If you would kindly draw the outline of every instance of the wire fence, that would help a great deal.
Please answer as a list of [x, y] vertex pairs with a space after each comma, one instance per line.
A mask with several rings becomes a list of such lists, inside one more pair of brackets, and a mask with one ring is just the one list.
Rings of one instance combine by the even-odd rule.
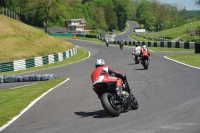
[[2, 14], [13, 19], [20, 21], [20, 16], [14, 12], [8, 9], [1, 7], [0, 8], [0, 14]]

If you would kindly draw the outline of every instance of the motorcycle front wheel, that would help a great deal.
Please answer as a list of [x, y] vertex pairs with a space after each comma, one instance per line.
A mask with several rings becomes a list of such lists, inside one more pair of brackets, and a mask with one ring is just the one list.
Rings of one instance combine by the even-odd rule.
[[123, 49], [123, 45], [120, 45], [120, 49], [122, 50]]
[[107, 114], [113, 117], [116, 117], [120, 115], [121, 111], [121, 107], [120, 106], [116, 106], [114, 103], [113, 99], [113, 95], [109, 93], [104, 93], [103, 95], [102, 93], [101, 99], [100, 97], [102, 105], [105, 110]]
[[131, 104], [130, 106], [132, 110], [136, 110], [140, 107], [139, 106], [137, 99], [136, 99], [133, 101], [132, 99]]
[[146, 60], [144, 60], [144, 69], [148, 69], [148, 61]]

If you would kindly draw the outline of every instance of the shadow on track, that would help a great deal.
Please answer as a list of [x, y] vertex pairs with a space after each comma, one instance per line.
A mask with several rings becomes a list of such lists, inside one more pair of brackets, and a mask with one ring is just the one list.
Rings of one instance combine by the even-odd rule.
[[79, 112], [75, 112], [75, 114], [80, 116], [83, 117], [88, 117], [92, 116], [94, 118], [111, 118], [111, 117], [107, 115], [107, 113], [103, 110], [97, 110], [99, 111], [87, 112], [83, 112], [85, 111]]
[[138, 69], [132, 69], [135, 70], [146, 70], [148, 69], [140, 68]]
[[137, 65], [139, 64], [131, 63], [129, 64], [126, 65]]

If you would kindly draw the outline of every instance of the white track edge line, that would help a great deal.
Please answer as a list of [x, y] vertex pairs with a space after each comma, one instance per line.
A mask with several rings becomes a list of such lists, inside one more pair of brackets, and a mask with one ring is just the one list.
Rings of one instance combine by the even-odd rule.
[[192, 66], [178, 61], [171, 59], [165, 56], [163, 57], [167, 59], [175, 62], [186, 66], [198, 69], [200, 69], [199, 67]]
[[52, 88], [46, 92], [41, 95], [41, 96], [37, 98], [33, 101], [24, 109], [16, 116], [14, 117], [4, 125], [1, 127], [0, 128], [0, 132], [3, 130], [16, 120], [29, 109], [37, 102], [48, 93], [57, 87], [63, 84], [69, 80], [71, 78], [67, 78], [66, 80]]

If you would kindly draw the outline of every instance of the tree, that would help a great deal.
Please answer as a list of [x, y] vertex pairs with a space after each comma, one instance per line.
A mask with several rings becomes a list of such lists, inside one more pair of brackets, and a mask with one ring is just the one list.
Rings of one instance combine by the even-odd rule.
[[195, 0], [196, 5], [200, 5], [200, 0]]
[[130, 1], [131, 0], [122, 0], [124, 1], [120, 0], [113, 0], [114, 6], [114, 11], [116, 12], [118, 25], [118, 29], [121, 30], [125, 29], [127, 20], [129, 19], [131, 15], [129, 6], [128, 5]]
[[115, 29], [117, 29], [117, 19], [116, 12], [114, 12], [113, 8], [109, 6], [104, 6], [104, 10], [105, 14], [106, 23], [108, 26], [108, 30], [111, 31]]
[[[45, 14], [44, 18], [45, 32], [48, 33], [49, 21], [50, 14], [52, 6], [53, 6], [59, 1], [57, 0], [31, 0], [27, 3], [27, 7], [26, 10], [28, 11], [32, 11], [34, 10], [36, 14], [40, 12], [39, 11], [41, 12], [39, 13], [43, 13]], [[40, 10], [36, 10], [37, 9], [38, 9]]]

